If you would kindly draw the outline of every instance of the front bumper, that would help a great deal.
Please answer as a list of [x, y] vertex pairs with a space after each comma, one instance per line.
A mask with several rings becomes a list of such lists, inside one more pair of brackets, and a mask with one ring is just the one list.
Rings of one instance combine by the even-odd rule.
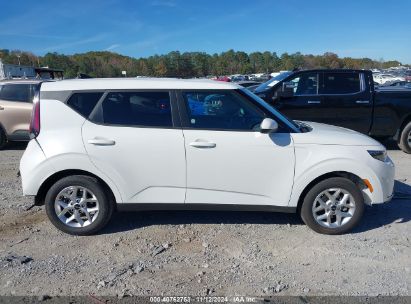
[[368, 203], [373, 205], [376, 204], [380, 204], [388, 202], [393, 198], [394, 194], [395, 170], [394, 162], [388, 157], [386, 161], [382, 162], [377, 160], [373, 161], [373, 170], [375, 174], [370, 180], [371, 183], [374, 189], [373, 193], [367, 188], [368, 195], [370, 199]]

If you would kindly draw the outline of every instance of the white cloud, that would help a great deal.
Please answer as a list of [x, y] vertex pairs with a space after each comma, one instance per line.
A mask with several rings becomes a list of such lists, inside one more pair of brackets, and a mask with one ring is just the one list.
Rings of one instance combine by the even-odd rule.
[[119, 44], [113, 44], [111, 45], [105, 49], [103, 50], [106, 51], [110, 51], [119, 47], [121, 45]]
[[79, 40], [68, 42], [56, 45], [50, 46], [38, 51], [45, 52], [51, 52], [64, 49], [70, 48], [74, 46], [82, 45], [97, 42], [103, 40], [104, 36], [105, 35], [97, 35], [95, 36], [94, 36]]

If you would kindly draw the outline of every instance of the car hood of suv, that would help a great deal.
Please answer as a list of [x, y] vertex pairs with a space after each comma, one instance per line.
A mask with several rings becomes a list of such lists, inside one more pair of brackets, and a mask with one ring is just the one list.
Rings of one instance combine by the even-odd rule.
[[334, 126], [320, 123], [310, 122], [302, 122], [312, 128], [312, 130], [308, 132], [302, 133], [295, 133], [293, 137], [295, 144], [310, 144], [333, 145], [360, 146], [378, 146], [383, 147], [379, 142], [365, 135], [355, 131], [341, 127]]

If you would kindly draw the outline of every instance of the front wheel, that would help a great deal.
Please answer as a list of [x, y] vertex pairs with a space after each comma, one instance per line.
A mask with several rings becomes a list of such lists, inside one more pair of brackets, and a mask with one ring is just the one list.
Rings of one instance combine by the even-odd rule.
[[76, 235], [91, 235], [102, 229], [109, 222], [113, 209], [113, 204], [110, 200], [103, 186], [95, 179], [89, 176], [77, 175], [63, 178], [55, 183], [49, 190], [45, 199], [45, 206], [46, 212], [52, 224], [65, 233]]
[[358, 224], [364, 211], [364, 200], [361, 192], [355, 184], [350, 180], [340, 177], [325, 179], [312, 187], [305, 196], [301, 209], [301, 217], [307, 226], [319, 233], [326, 234], [342, 234], [349, 231]]
[[411, 120], [403, 129], [400, 135], [399, 141], [399, 145], [400, 149], [406, 153], [411, 153]]

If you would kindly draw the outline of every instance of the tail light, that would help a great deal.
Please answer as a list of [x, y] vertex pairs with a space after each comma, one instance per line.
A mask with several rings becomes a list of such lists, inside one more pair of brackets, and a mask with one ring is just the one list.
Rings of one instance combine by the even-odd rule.
[[35, 138], [39, 135], [40, 131], [40, 93], [41, 92], [37, 91], [34, 96], [33, 101], [33, 107], [31, 120], [30, 127], [30, 137], [31, 139]]

